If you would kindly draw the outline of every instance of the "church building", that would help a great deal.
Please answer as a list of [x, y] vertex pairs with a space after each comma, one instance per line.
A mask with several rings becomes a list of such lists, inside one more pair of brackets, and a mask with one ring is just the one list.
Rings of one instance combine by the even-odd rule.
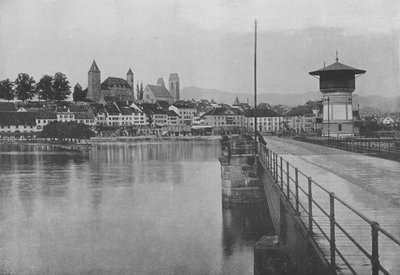
[[115, 99], [115, 100], [132, 101], [134, 100], [134, 75], [131, 69], [129, 69], [126, 75], [126, 79], [115, 77], [109, 77], [102, 82], [101, 81], [100, 71], [95, 61], [94, 60], [88, 73], [88, 79], [87, 98], [94, 102], [98, 102], [102, 101], [106, 97], [111, 97]]
[[156, 85], [146, 85], [143, 95], [143, 101], [149, 103], [154, 103], [158, 101], [167, 101], [170, 105], [179, 100], [180, 100], [180, 82], [179, 77], [177, 73], [171, 73], [169, 79], [169, 91], [166, 86], [163, 78], [159, 78]]

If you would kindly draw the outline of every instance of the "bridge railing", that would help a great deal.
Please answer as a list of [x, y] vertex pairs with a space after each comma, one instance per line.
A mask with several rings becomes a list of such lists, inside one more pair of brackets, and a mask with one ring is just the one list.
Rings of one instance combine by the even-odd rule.
[[396, 138], [374, 138], [352, 137], [345, 138], [337, 137], [317, 137], [301, 136], [297, 136], [295, 139], [311, 143], [327, 146], [350, 151], [369, 154], [373, 155], [377, 155], [386, 158], [396, 160], [400, 160], [400, 139]]
[[[269, 171], [281, 193], [291, 204], [297, 215], [301, 216], [301, 220], [303, 221], [309, 235], [316, 239], [321, 248], [330, 248], [324, 253], [333, 270], [347, 270], [354, 274], [391, 274], [384, 266], [389, 266], [389, 270], [395, 265], [400, 265], [394, 255], [400, 255], [400, 241], [384, 229], [376, 222], [367, 217], [322, 185], [316, 182], [310, 177], [264, 145], [259, 143], [258, 148], [259, 160], [263, 167]], [[337, 192], [344, 192], [337, 187]], [[329, 187], [335, 189], [335, 184]], [[386, 248], [380, 250], [380, 246]]]
[[256, 144], [251, 140], [241, 139], [235, 138], [237, 139], [228, 139], [224, 140], [224, 138], [221, 142], [221, 145], [222, 153], [228, 154], [230, 156], [235, 155], [254, 154]]

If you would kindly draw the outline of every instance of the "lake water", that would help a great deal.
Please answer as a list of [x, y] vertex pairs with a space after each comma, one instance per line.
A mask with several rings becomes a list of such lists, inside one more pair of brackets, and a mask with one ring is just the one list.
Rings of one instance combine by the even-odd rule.
[[15, 274], [253, 274], [253, 246], [260, 237], [272, 233], [273, 229], [264, 210], [256, 208], [223, 209], [221, 203], [220, 165], [218, 161], [219, 141], [182, 141], [180, 142], [116, 144], [98, 144], [88, 154], [57, 152], [45, 147], [0, 145], [0, 273], [9, 272]]

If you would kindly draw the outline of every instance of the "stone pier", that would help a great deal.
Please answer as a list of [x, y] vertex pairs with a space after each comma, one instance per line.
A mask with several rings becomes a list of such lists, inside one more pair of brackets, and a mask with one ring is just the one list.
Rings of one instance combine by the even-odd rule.
[[220, 158], [221, 170], [222, 200], [223, 206], [233, 206], [236, 204], [249, 204], [265, 202], [266, 200], [263, 185], [258, 175], [257, 169], [258, 169], [254, 156], [253, 145], [251, 142], [241, 141], [233, 141], [225, 139], [221, 142], [222, 148], [222, 153]]

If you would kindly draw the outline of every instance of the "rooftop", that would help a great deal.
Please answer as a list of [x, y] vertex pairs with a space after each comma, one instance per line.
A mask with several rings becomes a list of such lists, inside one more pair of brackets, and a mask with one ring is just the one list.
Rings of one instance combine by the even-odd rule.
[[95, 61], [94, 59], [90, 68], [89, 72], [96, 72], [100, 73], [100, 71]]
[[[256, 116], [259, 117], [280, 117], [282, 116], [275, 111], [271, 109], [262, 109], [256, 108]], [[245, 111], [245, 116], [248, 117], [254, 117], [254, 109], [249, 109]]]
[[356, 74], [363, 74], [367, 71], [363, 70], [354, 68], [343, 64], [336, 61], [336, 62], [328, 66], [315, 71], [309, 72], [310, 75], [319, 75], [327, 73], [336, 71], [337, 72], [341, 71], [350, 72]]
[[156, 97], [172, 98], [169, 92], [165, 87], [166, 86], [156, 85], [147, 85], [147, 86], [153, 93]]
[[109, 90], [110, 87], [118, 87], [127, 88], [131, 88], [127, 81], [125, 79], [114, 77], [109, 77], [101, 83], [101, 90]]
[[11, 102], [0, 102], [0, 112], [15, 112], [16, 110], [15, 104]]
[[35, 117], [35, 113], [31, 112], [0, 112], [0, 125], [4, 126], [13, 125], [36, 125]]

